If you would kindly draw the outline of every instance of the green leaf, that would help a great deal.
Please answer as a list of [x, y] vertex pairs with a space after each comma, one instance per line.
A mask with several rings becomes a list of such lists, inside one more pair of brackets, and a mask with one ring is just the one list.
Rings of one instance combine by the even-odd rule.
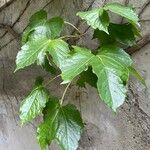
[[64, 20], [60, 17], [53, 17], [55, 18], [50, 18], [52, 19], [48, 20], [49, 28], [51, 32], [51, 39], [53, 39], [60, 36], [61, 31], [63, 30], [64, 24]]
[[102, 100], [110, 107], [116, 112], [116, 108], [120, 106], [123, 102], [126, 96], [127, 89], [126, 84], [127, 80], [128, 82], [129, 72], [128, 67], [132, 65], [132, 60], [131, 60], [129, 55], [123, 50], [122, 49], [115, 46], [103, 46], [99, 51], [97, 55], [93, 55], [88, 49], [78, 47], [74, 47], [75, 51], [75, 52], [71, 57], [67, 59], [62, 63], [63, 67], [61, 68], [62, 72], [62, 79], [64, 80], [63, 84], [70, 81], [75, 77], [88, 68], [88, 66], [92, 66], [93, 71], [96, 75], [98, 79], [97, 86], [99, 94]]
[[36, 84], [39, 86], [36, 86], [26, 98], [25, 97], [20, 108], [20, 117], [22, 124], [28, 123], [29, 122], [40, 114], [45, 106], [46, 106], [46, 104], [49, 98], [48, 92], [42, 85]]
[[61, 66], [61, 62], [68, 57], [69, 57], [69, 55], [70, 51], [67, 43], [60, 39], [55, 39], [57, 40], [52, 40], [48, 46], [48, 50], [47, 51], [49, 52], [53, 59], [53, 62], [59, 67]]
[[34, 34], [34, 31], [37, 30], [38, 27], [43, 28], [46, 30], [47, 37], [50, 37], [48, 38], [53, 39], [59, 36], [60, 36], [60, 34], [64, 26], [64, 22], [62, 18], [60, 17], [56, 17], [52, 18], [49, 20], [47, 20], [47, 13], [43, 10], [40, 11], [31, 16], [31, 18], [30, 18], [28, 27], [24, 32], [22, 38], [22, 43], [24, 44], [29, 40], [31, 35]]
[[47, 19], [47, 15], [46, 11], [42, 10], [41, 10], [37, 12], [30, 17], [29, 22], [29, 26], [32, 27], [38, 26], [44, 24], [45, 23]]
[[45, 150], [47, 144], [51, 143], [52, 140], [56, 140], [60, 146], [62, 150], [76, 150], [78, 146], [78, 142], [80, 138], [83, 125], [81, 117], [79, 112], [74, 105], [71, 105], [69, 104], [65, 106], [61, 106], [56, 98], [51, 97], [49, 102], [47, 104], [46, 108], [43, 113], [44, 113], [44, 122], [40, 124], [37, 130], [37, 138], [41, 147], [42, 150]]
[[67, 83], [71, 81], [72, 79], [78, 75], [83, 71], [86, 71], [88, 68], [89, 63], [93, 58], [94, 57], [95, 57], [90, 51], [85, 48], [82, 48], [74, 46], [74, 51], [73, 55], [69, 57], [63, 61], [62, 61], [61, 65], [62, 75], [62, 79], [65, 81], [62, 83]]
[[92, 64], [93, 72], [97, 75], [98, 79], [97, 86], [99, 94], [102, 100], [110, 107], [115, 111], [121, 105], [122, 105], [125, 99], [127, 91], [126, 83], [127, 83], [129, 75], [129, 71], [128, 71], [127, 67], [131, 65], [132, 62], [129, 56], [121, 49], [114, 46], [105, 46], [100, 49], [99, 52], [96, 57], [91, 63]]
[[109, 32], [112, 37], [116, 39], [116, 41], [120, 42], [120, 43], [128, 46], [132, 46], [135, 45], [136, 41], [134, 34], [132, 30], [132, 25], [130, 24], [119, 24], [121, 25], [117, 24], [111, 23], [109, 27]]
[[77, 85], [80, 87], [84, 87], [85, 89], [85, 83], [87, 83], [93, 87], [97, 88], [97, 76], [92, 72], [92, 68], [90, 66], [87, 71], [83, 71], [80, 75], [79, 80], [78, 78]]
[[139, 20], [137, 15], [131, 6], [125, 6], [121, 4], [117, 3], [109, 3], [105, 5], [104, 8], [106, 10], [110, 10], [110, 11], [119, 15], [126, 18], [130, 22], [134, 25], [137, 26], [135, 25], [139, 25], [138, 22]]
[[23, 68], [32, 64], [36, 62], [41, 56], [41, 55], [45, 55], [46, 52], [48, 52], [52, 55], [53, 59], [53, 61], [59, 66], [63, 58], [66, 58], [69, 52], [69, 48], [67, 44], [68, 43], [66, 43], [60, 39], [54, 39], [59, 36], [63, 28], [64, 24], [64, 22], [62, 18], [58, 17], [51, 18], [50, 20], [47, 20], [47, 15], [45, 11], [39, 11], [31, 17], [28, 29], [25, 32], [23, 38], [23, 40], [25, 44], [22, 46], [21, 51], [18, 52], [16, 59], [16, 64], [17, 66], [16, 71], [19, 69]]
[[95, 29], [94, 33], [93, 37], [95, 38], [98, 38], [99, 42], [100, 40], [101, 45], [111, 44], [119, 42], [118, 43], [128, 46], [132, 46], [135, 45], [136, 42], [134, 41], [136, 40], [135, 37], [134, 33], [132, 29], [132, 25], [130, 24], [118, 24], [110, 23], [109, 28], [108, 26], [109, 35], [106, 33], [102, 31], [96, 30]]
[[116, 43], [116, 40], [110, 35], [103, 31], [101, 31], [97, 29], [95, 31], [94, 29], [93, 39], [97, 38], [99, 41], [101, 46], [105, 45], [109, 44], [107, 45], [114, 44]]
[[43, 53], [47, 51], [48, 52], [52, 55], [53, 60], [56, 64], [58, 66], [60, 65], [61, 61], [67, 57], [69, 52], [69, 48], [67, 43], [60, 39], [52, 40], [48, 39], [45, 37], [40, 37], [39, 39], [35, 37], [33, 41], [30, 41], [25, 44], [18, 53], [16, 59], [16, 64], [17, 66], [16, 71], [20, 69], [30, 65], [34, 63], [35, 63], [38, 58], [39, 54], [40, 55], [42, 51]]
[[[40, 36], [44, 36], [48, 38], [49, 39], [55, 39], [55, 38], [60, 36], [61, 31], [62, 31], [64, 26], [64, 22], [62, 18], [58, 17], [55, 17], [48, 20], [45, 20], [45, 22], [43, 22], [40, 24], [38, 24], [33, 27], [32, 26], [28, 34], [27, 39], [25, 42], [30, 41], [28, 40], [32, 40], [36, 37], [36, 38]], [[39, 34], [36, 33], [40, 33], [39, 36], [36, 36]], [[30, 26], [29, 27], [30, 29]], [[27, 31], [28, 33], [28, 30]], [[26, 34], [26, 31], [25, 32]]]
[[27, 28], [23, 33], [22, 38], [22, 42], [23, 44], [27, 42], [28, 41], [28, 37], [31, 32], [33, 32], [36, 27], [41, 25], [45, 24], [45, 23], [47, 19], [47, 13], [43, 10], [41, 10], [37, 12], [33, 15], [31, 17], [29, 21], [29, 24]]
[[146, 86], [145, 80], [144, 79], [140, 73], [132, 66], [130, 66], [129, 69], [130, 74], [132, 75], [142, 83], [142, 84]]
[[48, 42], [47, 38], [41, 38], [39, 39], [38, 39], [32, 42], [32, 40], [30, 43], [30, 41], [26, 43], [26, 44], [22, 46], [20, 51], [18, 53], [16, 59], [16, 68], [15, 72], [16, 71], [20, 69], [30, 65], [36, 62], [38, 55], [40, 52], [41, 51], [46, 51], [48, 43]]
[[78, 11], [77, 16], [80, 16], [82, 19], [87, 21], [87, 24], [91, 26], [92, 28], [101, 30], [107, 33], [108, 33], [109, 17], [107, 12], [101, 8], [99, 9], [95, 9], [90, 11], [84, 12], [79, 12]]

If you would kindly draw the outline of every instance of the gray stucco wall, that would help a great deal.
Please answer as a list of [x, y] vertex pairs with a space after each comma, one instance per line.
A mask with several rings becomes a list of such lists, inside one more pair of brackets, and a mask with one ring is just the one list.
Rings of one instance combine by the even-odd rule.
[[[18, 116], [18, 112], [19, 104], [23, 96], [27, 95], [31, 88], [34, 82], [34, 77], [41, 75], [46, 77], [48, 81], [51, 77], [39, 67], [35, 66], [29, 67], [25, 70], [20, 71], [14, 74], [15, 64], [14, 60], [17, 52], [20, 48], [20, 43], [19, 36], [23, 31], [26, 28], [29, 17], [35, 12], [43, 8], [48, 12], [49, 16], [61, 15], [68, 21], [72, 22], [84, 32], [87, 28], [86, 24], [81, 24], [77, 17], [75, 15], [78, 10], [86, 10], [103, 5], [104, 3], [112, 1], [108, 0], [103, 1], [101, 0], [8, 0], [7, 5], [5, 0], [0, 0], [0, 24], [9, 25], [4, 27], [0, 27], [0, 150], [40, 150], [39, 146], [36, 142], [35, 134], [36, 132], [36, 127], [41, 118], [37, 118], [34, 122], [22, 128], [20, 126], [20, 122]], [[96, 90], [88, 86], [86, 89], [79, 89], [73, 85], [70, 88], [66, 96], [66, 103], [69, 102], [76, 104], [80, 111], [86, 123], [86, 127], [81, 139], [79, 150], [150, 150], [150, 45], [148, 44], [132, 55], [136, 66], [142, 72], [147, 84], [147, 88], [143, 87], [139, 82], [131, 78], [129, 86], [130, 89], [125, 103], [118, 110], [117, 114], [113, 114], [111, 110], [105, 106], [103, 102], [100, 101]], [[129, 0], [129, 3], [134, 5], [141, 21], [141, 28], [143, 37], [150, 34], [150, 0]], [[97, 44], [95, 41], [91, 43], [92, 31], [88, 29], [88, 33], [81, 40], [77, 41], [77, 44], [91, 48], [95, 48]], [[58, 80], [49, 87], [51, 93], [61, 95], [65, 87], [59, 85], [59, 80]], [[117, 22], [121, 22], [123, 18], [115, 16], [110, 17]], [[52, 150], [58, 150], [54, 143], [48, 148]], [[69, 33], [73, 32], [72, 28], [68, 27], [65, 32], [69, 34]], [[128, 3], [128, 1], [120, 0], [114, 0], [115, 2]], [[9, 30], [8, 26], [11, 26], [13, 30]]]

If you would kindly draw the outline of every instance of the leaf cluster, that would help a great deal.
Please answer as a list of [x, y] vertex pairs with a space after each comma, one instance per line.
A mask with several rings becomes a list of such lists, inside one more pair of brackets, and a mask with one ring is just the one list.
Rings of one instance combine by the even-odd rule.
[[[60, 84], [68, 84], [61, 99], [55, 97], [49, 94], [49, 93], [41, 79], [37, 79], [35, 86], [31, 92], [23, 101], [20, 108], [20, 117], [22, 124], [28, 123], [42, 113], [43, 115], [43, 122], [37, 127], [37, 138], [42, 150], [45, 150], [46, 146], [54, 140], [59, 144], [62, 150], [76, 150], [78, 146], [78, 142], [80, 138], [84, 124], [79, 112], [75, 106], [68, 104], [63, 106], [63, 101], [68, 88], [71, 82], [77, 77], [77, 85], [81, 87], [86, 87], [86, 83], [96, 88], [101, 100], [114, 111], [123, 104], [128, 90], [128, 82], [130, 73], [144, 84], [145, 82], [141, 75], [133, 66], [133, 62], [131, 58], [124, 50], [124, 48], [130, 47], [136, 44], [136, 37], [140, 36], [138, 18], [134, 10], [131, 6], [126, 6], [116, 3], [109, 3], [103, 7], [84, 12], [78, 12], [77, 16], [86, 21], [88, 25], [94, 29], [93, 37], [99, 40], [99, 46], [93, 53], [93, 50], [77, 46], [69, 45], [64, 38], [80, 37], [81, 32], [73, 25], [65, 21], [60, 17], [56, 17], [49, 19], [47, 17], [47, 13], [42, 10], [36, 13], [30, 18], [28, 27], [23, 34], [22, 39], [22, 46], [16, 57], [16, 71], [35, 63], [52, 74], [56, 74], [60, 69], [61, 73], [48, 82], [49, 83], [61, 75], [63, 82]], [[66, 23], [72, 26], [78, 31], [78, 35], [70, 35], [60, 36]], [[125, 18], [126, 22], [122, 24], [113, 23], [109, 17], [109, 12], [115, 13]]]

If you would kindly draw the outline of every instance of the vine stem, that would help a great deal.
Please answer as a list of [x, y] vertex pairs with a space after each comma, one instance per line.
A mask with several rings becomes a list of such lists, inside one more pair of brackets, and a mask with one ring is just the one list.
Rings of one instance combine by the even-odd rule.
[[79, 38], [85, 35], [87, 32], [85, 32], [79, 35], [67, 35], [60, 37], [60, 39], [69, 38]]
[[64, 99], [65, 95], [71, 83], [71, 81], [66, 87], [64, 91], [61, 99], [60, 98], [60, 103], [62, 106]]
[[79, 36], [75, 35], [66, 35], [61, 37], [60, 38], [60, 39], [69, 38], [79, 38], [81, 36], [77, 35]]
[[60, 74], [56, 76], [46, 83], [45, 86], [46, 86], [56, 79], [62, 75]]
[[81, 34], [80, 30], [71, 23], [66, 21], [64, 21], [64, 23], [69, 25], [73, 27], [76, 31], [78, 31], [79, 34]]

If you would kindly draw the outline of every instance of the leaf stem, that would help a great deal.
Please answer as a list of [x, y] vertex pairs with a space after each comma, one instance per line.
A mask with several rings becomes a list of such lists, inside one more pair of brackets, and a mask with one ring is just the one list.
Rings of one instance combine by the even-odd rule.
[[63, 93], [62, 97], [60, 101], [61, 106], [62, 105], [64, 100], [65, 95], [71, 83], [71, 81], [66, 87]]
[[79, 38], [81, 36], [77, 35], [66, 35], [61, 37], [60, 38], [60, 39], [69, 38]]
[[45, 86], [46, 86], [56, 79], [62, 75], [60, 74], [56, 76], [46, 83]]
[[79, 34], [81, 34], [80, 30], [71, 23], [66, 21], [64, 21], [64, 23], [69, 25], [73, 27], [76, 31], [78, 31]]

